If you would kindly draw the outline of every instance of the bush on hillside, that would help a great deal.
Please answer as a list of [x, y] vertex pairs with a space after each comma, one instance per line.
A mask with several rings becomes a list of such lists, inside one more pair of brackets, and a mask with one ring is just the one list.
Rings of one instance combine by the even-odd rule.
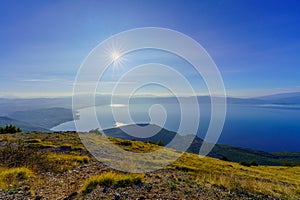
[[231, 161], [225, 156], [221, 156], [220, 160], [227, 161]]
[[0, 127], [0, 134], [12, 133], [16, 133], [21, 132], [23, 131], [19, 128], [12, 125], [7, 125], [4, 127]]
[[164, 146], [164, 144], [162, 140], [159, 140], [157, 143], [158, 146]]

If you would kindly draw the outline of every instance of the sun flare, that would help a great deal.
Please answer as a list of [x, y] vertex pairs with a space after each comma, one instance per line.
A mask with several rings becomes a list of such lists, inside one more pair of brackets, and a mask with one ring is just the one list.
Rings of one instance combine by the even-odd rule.
[[114, 60], [114, 62], [118, 60], [121, 56], [119, 52], [115, 51], [114, 50], [111, 54], [111, 58], [113, 62]]

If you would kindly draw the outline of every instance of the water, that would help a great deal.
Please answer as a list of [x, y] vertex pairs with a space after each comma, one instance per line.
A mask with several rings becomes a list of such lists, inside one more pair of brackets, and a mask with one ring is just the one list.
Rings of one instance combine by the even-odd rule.
[[[277, 151], [283, 151], [300, 152], [300, 107], [290, 107], [266, 105], [265, 106], [253, 105], [244, 105], [232, 104], [227, 106], [227, 115], [223, 130], [218, 142], [218, 143], [225, 144], [272, 152]], [[101, 124], [101, 128], [105, 129], [113, 127], [116, 122], [126, 123], [130, 123], [129, 119], [124, 119], [121, 121], [114, 120], [110, 105], [96, 106], [96, 111], [98, 120]], [[180, 107], [174, 103], [167, 103], [163, 105], [167, 114], [167, 119], [164, 126], [165, 128], [173, 131], [177, 131], [180, 123]], [[150, 122], [151, 119], [148, 112], [152, 104], [136, 104], [129, 107], [132, 119], [136, 123], [141, 123]], [[205, 136], [210, 119], [210, 104], [200, 104], [200, 122], [197, 134], [202, 138]], [[84, 120], [80, 119], [83, 128], [79, 131], [87, 131], [98, 127], [97, 125], [93, 124], [91, 119], [93, 110], [92, 108], [85, 108], [80, 110], [80, 114], [84, 114], [88, 117]], [[67, 122], [53, 128], [53, 130], [58, 131], [75, 130], [74, 122]], [[122, 118], [127, 108], [122, 105], [118, 105], [113, 107]], [[189, 133], [189, 130], [185, 130], [182, 134]], [[158, 109], [158, 116], [163, 114]], [[193, 112], [193, 108], [192, 105], [189, 112]]]

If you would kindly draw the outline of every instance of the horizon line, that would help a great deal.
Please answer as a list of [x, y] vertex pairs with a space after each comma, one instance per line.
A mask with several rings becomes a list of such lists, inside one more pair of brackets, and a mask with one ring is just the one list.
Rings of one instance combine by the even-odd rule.
[[[40, 99], [45, 98], [45, 99], [66, 98], [72, 98], [73, 96], [72, 94], [68, 94], [68, 93], [60, 95], [56, 93], [52, 95], [40, 95], [36, 94], [28, 95], [21, 94], [21, 95], [16, 94], [12, 95], [1, 95], [0, 93], [0, 98], [5, 99]], [[278, 95], [283, 94], [287, 94], [300, 93], [300, 91], [277, 91], [279, 92], [274, 92], [270, 93], [253, 95], [239, 95], [227, 94], [223, 97], [230, 98], [243, 98], [241, 99], [259, 98], [267, 96]], [[159, 94], [155, 95], [151, 94], [141, 94], [139, 95], [133, 96], [133, 98], [159, 98], [176, 97], [176, 96], [175, 95], [165, 94]], [[211, 95], [207, 93], [203, 94], [190, 95], [186, 94], [182, 94], [178, 96], [177, 97], [191, 97], [195, 96], [200, 97], [219, 97], [224, 95], [214, 94], [216, 95]], [[106, 93], [102, 94], [98, 93], [99, 94], [95, 94], [95, 96], [111, 96], [111, 94]], [[125, 97], [128, 95], [124, 94], [114, 95], [116, 96], [121, 97]], [[79, 96], [92, 96], [89, 94], [83, 94]]]

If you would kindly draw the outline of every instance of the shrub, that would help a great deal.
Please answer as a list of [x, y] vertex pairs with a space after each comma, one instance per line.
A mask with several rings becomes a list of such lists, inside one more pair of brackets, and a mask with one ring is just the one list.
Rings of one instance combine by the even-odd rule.
[[157, 143], [158, 146], [164, 146], [164, 144], [162, 140], [159, 140]]
[[258, 165], [255, 161], [251, 161], [250, 164], [252, 166], [258, 166]]
[[220, 160], [227, 161], [231, 161], [225, 156], [221, 156]]
[[115, 185], [122, 186], [127, 186], [135, 184], [138, 184], [143, 182], [143, 177], [140, 175], [131, 175], [119, 174], [111, 172], [109, 172], [99, 175], [93, 176], [86, 181], [82, 189], [83, 194], [84, 193], [88, 193], [95, 189], [98, 185], [110, 187], [109, 186]]
[[132, 146], [132, 141], [127, 140], [123, 140], [122, 142], [121, 140], [119, 144], [125, 146]]
[[245, 166], [250, 167], [252, 165], [248, 162], [242, 161], [240, 162], [239, 163], [239, 164]]
[[246, 166], [248, 167], [253, 166], [258, 166], [258, 164], [254, 161], [248, 162], [242, 161], [238, 163], [241, 165]]

